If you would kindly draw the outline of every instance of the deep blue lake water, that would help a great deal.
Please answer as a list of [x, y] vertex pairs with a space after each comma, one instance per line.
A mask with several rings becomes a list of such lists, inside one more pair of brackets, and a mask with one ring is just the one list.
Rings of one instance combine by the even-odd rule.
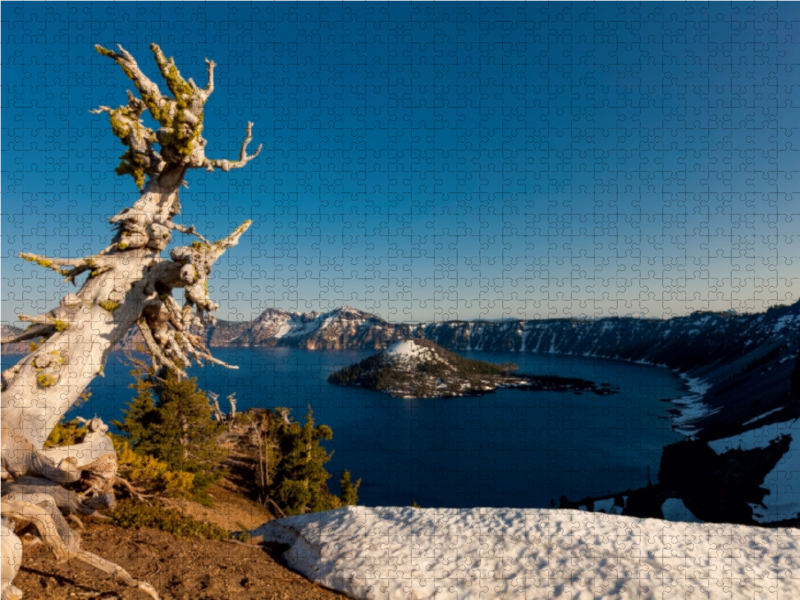
[[[201, 388], [218, 393], [223, 411], [230, 409], [225, 398], [235, 391], [239, 408], [289, 406], [295, 419], [302, 420], [311, 405], [316, 422], [330, 425], [335, 437], [325, 445], [336, 452], [327, 468], [333, 475], [331, 489], [338, 492], [338, 478], [344, 468], [363, 481], [359, 496], [361, 505], [410, 505], [414, 500], [424, 507], [548, 507], [563, 494], [572, 499], [646, 485], [648, 467], [655, 482], [663, 446], [682, 438], [672, 430], [666, 412], [670, 404], [659, 400], [684, 396], [681, 380], [667, 369], [602, 359], [530, 354], [464, 352], [465, 357], [501, 363], [515, 362], [522, 372], [578, 377], [620, 386], [620, 393], [612, 395], [502, 390], [484, 396], [449, 399], [405, 400], [361, 389], [328, 385], [328, 373], [366, 357], [373, 352], [278, 349], [214, 349], [215, 357], [240, 367], [234, 371], [215, 366], [191, 368]], [[100, 415], [107, 422], [120, 417], [120, 411], [132, 397], [130, 369], [115, 354], [105, 369], [105, 377], [94, 380], [90, 401], [70, 411], [67, 417]], [[3, 369], [17, 361], [20, 357], [3, 355]]]

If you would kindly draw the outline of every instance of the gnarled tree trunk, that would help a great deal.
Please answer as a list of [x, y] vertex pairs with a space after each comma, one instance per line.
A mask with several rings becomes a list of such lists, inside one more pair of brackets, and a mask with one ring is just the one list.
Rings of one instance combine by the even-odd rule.
[[[134, 83], [141, 97], [128, 93], [129, 103], [116, 109], [103, 106], [93, 112], [109, 114], [112, 131], [127, 147], [116, 173], [132, 176], [142, 192], [135, 204], [109, 219], [117, 228], [108, 246], [92, 256], [67, 259], [21, 254], [23, 259], [51, 269], [75, 283], [80, 275], [89, 275], [76, 294], [67, 294], [54, 309], [40, 316], [19, 315], [20, 320], [32, 323], [26, 331], [1, 343], [43, 338], [43, 342], [13, 367], [2, 373], [2, 420], [0, 468], [4, 481], [31, 474], [60, 484], [85, 479], [92, 495], [113, 503], [112, 487], [116, 476], [116, 457], [105, 425], [97, 418], [88, 423], [90, 432], [82, 444], [44, 451], [43, 444], [54, 427], [102, 370], [112, 349], [134, 325], [139, 327], [155, 366], [168, 366], [181, 374], [193, 362], [217, 362], [192, 329], [214, 319], [211, 313], [218, 307], [208, 297], [206, 284], [215, 260], [238, 241], [251, 223], [246, 222], [225, 238], [211, 244], [193, 229], [172, 221], [180, 214], [179, 190], [189, 169], [226, 170], [242, 167], [259, 154], [247, 155], [253, 125], [249, 123], [238, 161], [210, 160], [205, 155], [206, 140], [202, 137], [203, 107], [213, 90], [214, 63], [207, 60], [209, 82], [200, 89], [191, 78], [184, 80], [174, 63], [154, 43], [150, 47], [171, 95], [165, 93], [141, 71], [133, 57], [120, 47], [118, 53], [97, 46], [97, 52], [114, 60]], [[31, 519], [42, 535], [57, 538], [44, 540], [59, 554], [77, 557], [96, 565], [99, 560], [78, 549], [77, 542], [64, 540], [63, 524], [56, 518], [51, 486], [29, 483], [23, 487], [4, 486], [3, 516], [9, 519], [4, 525]], [[169, 260], [160, 256], [172, 240], [174, 230], [198, 238], [190, 245], [173, 248]], [[104, 570], [118, 574], [157, 598], [155, 592], [114, 565]], [[3, 597], [17, 593], [7, 577], [14, 569], [3, 569]], [[140, 117], [146, 109], [160, 125], [157, 131], [144, 126]], [[181, 308], [171, 294], [174, 288], [184, 289], [185, 303]]]

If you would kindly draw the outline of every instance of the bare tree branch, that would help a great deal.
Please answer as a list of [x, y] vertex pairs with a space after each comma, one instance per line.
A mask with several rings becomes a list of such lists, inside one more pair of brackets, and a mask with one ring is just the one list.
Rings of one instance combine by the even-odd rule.
[[96, 44], [95, 48], [98, 53], [111, 58], [119, 64], [126, 76], [133, 81], [140, 93], [145, 104], [155, 119], [161, 122], [160, 116], [167, 103], [158, 86], [145, 75], [140, 69], [136, 61], [131, 54], [126, 51], [121, 45], [118, 45], [119, 53], [114, 52]]
[[205, 90], [206, 98], [212, 94], [214, 90], [214, 70], [216, 66], [216, 63], [206, 57], [205, 61], [207, 65], [208, 80], [207, 85]]
[[246, 152], [247, 147], [252, 140], [252, 122], [248, 122], [246, 132], [246, 136], [241, 147], [238, 161], [230, 161], [223, 159], [206, 160], [206, 167], [208, 171], [213, 171], [215, 167], [220, 168], [223, 172], [227, 172], [233, 169], [241, 168], [258, 156], [263, 146], [259, 145], [255, 153], [248, 156]]

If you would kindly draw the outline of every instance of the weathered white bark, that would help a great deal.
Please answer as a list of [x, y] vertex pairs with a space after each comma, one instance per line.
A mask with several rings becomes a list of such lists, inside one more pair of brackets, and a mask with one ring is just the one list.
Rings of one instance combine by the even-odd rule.
[[[43, 342], [17, 364], [2, 373], [0, 472], [4, 481], [32, 474], [60, 484], [83, 480], [93, 496], [113, 505], [113, 486], [116, 481], [116, 456], [105, 425], [96, 418], [89, 423], [89, 433], [81, 444], [46, 450], [42, 447], [50, 433], [95, 377], [102, 374], [109, 354], [134, 324], [141, 330], [155, 366], [168, 366], [183, 375], [190, 363], [218, 362], [190, 328], [214, 319], [211, 313], [219, 307], [207, 295], [207, 279], [216, 260], [239, 240], [251, 222], [246, 222], [224, 239], [210, 244], [192, 228], [172, 222], [181, 210], [178, 193], [188, 169], [241, 168], [259, 154], [247, 155], [247, 147], [253, 136], [250, 123], [237, 161], [208, 159], [205, 155], [206, 140], [202, 137], [203, 107], [213, 89], [214, 62], [207, 61], [209, 83], [204, 90], [181, 76], [172, 59], [167, 59], [156, 45], [150, 46], [171, 95], [165, 94], [139, 68], [132, 56], [120, 47], [119, 53], [97, 47], [99, 53], [116, 61], [142, 94], [140, 99], [129, 92], [129, 103], [114, 110], [104, 106], [93, 112], [109, 114], [113, 133], [128, 147], [116, 172], [132, 176], [142, 191], [136, 203], [109, 219], [117, 229], [108, 246], [92, 256], [67, 259], [21, 254], [21, 258], [53, 270], [74, 283], [81, 274], [89, 274], [77, 293], [64, 296], [56, 308], [40, 316], [19, 315], [20, 320], [32, 323], [28, 330], [1, 343], [43, 338]], [[17, 520], [29, 515], [57, 556], [74, 556], [121, 578], [156, 597], [152, 588], [131, 578], [123, 569], [70, 545], [73, 534], [55, 506], [70, 510], [80, 505], [70, 496], [48, 494], [47, 485], [29, 481], [24, 485], [3, 485], [2, 515]], [[199, 241], [172, 249], [169, 260], [159, 256], [171, 241], [173, 231], [196, 236]], [[3, 569], [3, 598], [15, 596], [11, 582], [16, 571]], [[155, 132], [142, 124], [141, 115], [147, 109], [161, 127]], [[185, 305], [181, 308], [171, 295], [174, 288], [184, 289]]]
[[21, 565], [22, 553], [22, 543], [20, 539], [14, 532], [12, 523], [4, 517], [0, 526], [0, 549], [2, 553], [0, 560], [0, 600], [17, 600], [22, 598], [22, 592], [12, 584], [12, 583], [18, 572]]

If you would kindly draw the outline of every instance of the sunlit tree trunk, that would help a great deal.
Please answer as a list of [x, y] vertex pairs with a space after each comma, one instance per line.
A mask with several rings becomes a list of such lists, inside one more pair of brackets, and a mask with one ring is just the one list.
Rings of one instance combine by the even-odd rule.
[[[58, 306], [42, 315], [19, 315], [18, 319], [32, 324], [22, 333], [2, 340], [2, 344], [27, 340], [41, 340], [24, 359], [2, 373], [2, 423], [0, 459], [3, 481], [3, 515], [16, 522], [35, 519], [41, 535], [61, 538], [45, 540], [53, 549], [96, 565], [94, 558], [78, 550], [63, 547], [66, 542], [51, 522], [56, 517], [47, 501], [49, 482], [66, 483], [84, 478], [91, 494], [113, 503], [112, 487], [116, 477], [116, 457], [104, 424], [96, 418], [89, 423], [90, 433], [81, 445], [43, 449], [46, 438], [65, 413], [79, 400], [93, 379], [101, 374], [111, 351], [133, 326], [138, 326], [155, 367], [166, 366], [183, 376], [191, 363], [220, 362], [213, 358], [196, 331], [206, 322], [215, 322], [212, 313], [217, 307], [208, 296], [207, 281], [214, 263], [226, 250], [236, 244], [251, 223], [247, 221], [222, 240], [210, 243], [192, 228], [173, 221], [180, 213], [179, 191], [189, 169], [227, 170], [243, 167], [259, 153], [247, 154], [253, 124], [248, 124], [238, 161], [214, 160], [205, 157], [206, 140], [202, 137], [204, 104], [213, 91], [214, 63], [207, 60], [208, 82], [205, 88], [198, 87], [191, 78], [184, 80], [172, 59], [167, 59], [155, 43], [150, 46], [170, 94], [165, 93], [141, 71], [133, 57], [120, 46], [119, 53], [97, 46], [97, 52], [115, 61], [134, 84], [141, 97], [128, 92], [128, 104], [115, 109], [103, 106], [92, 112], [109, 114], [112, 131], [127, 147], [116, 174], [131, 176], [142, 193], [135, 203], [109, 219], [116, 229], [105, 248], [92, 255], [67, 259], [22, 253], [20, 257], [77, 283], [80, 276], [86, 276], [77, 293], [64, 295]], [[176, 232], [197, 238], [190, 245], [173, 248], [168, 259], [161, 256]], [[14, 491], [13, 479], [26, 475], [44, 478], [39, 486], [29, 477], [24, 491]], [[145, 126], [140, 118], [146, 109], [160, 125], [156, 132]], [[112, 572], [157, 597], [149, 586], [120, 574], [115, 565]], [[184, 290], [185, 305], [180, 306], [171, 294], [176, 287]], [[14, 588], [3, 576], [3, 590]]]

